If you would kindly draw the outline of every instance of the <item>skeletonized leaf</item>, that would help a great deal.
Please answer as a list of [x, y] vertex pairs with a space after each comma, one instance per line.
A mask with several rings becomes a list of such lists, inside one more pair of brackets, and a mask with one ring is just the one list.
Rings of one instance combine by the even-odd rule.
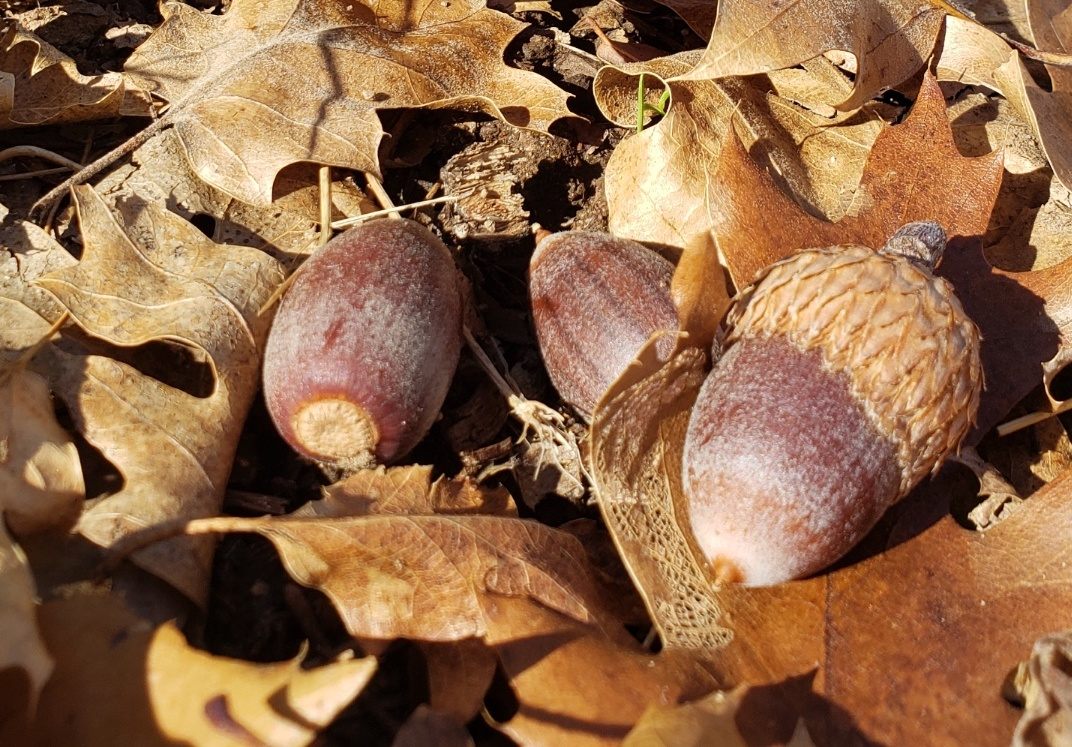
[[[94, 501], [82, 516], [77, 530], [94, 542], [106, 546], [133, 530], [172, 519], [212, 516], [218, 512], [241, 427], [258, 383], [259, 352], [269, 321], [256, 313], [282, 277], [278, 262], [257, 250], [216, 245], [190, 224], [152, 203], [142, 206], [150, 229], [139, 234], [136, 245], [90, 188], [80, 188], [74, 192], [85, 248], [81, 263], [38, 277], [36, 284], [52, 293], [70, 311], [73, 321], [94, 336], [120, 346], [135, 346], [154, 341], [172, 341], [192, 351], [213, 378], [207, 393], [189, 393], [144, 374], [112, 357], [71, 354], [53, 345], [40, 354], [41, 368], [68, 406], [77, 428], [117, 467], [125, 482], [119, 491]], [[211, 545], [202, 540], [181, 540], [156, 545], [135, 556], [134, 560], [196, 601], [203, 601], [208, 577]]]
[[477, 108], [520, 126], [544, 129], [554, 120], [567, 114], [564, 93], [539, 75], [507, 67], [503, 51], [524, 25], [476, 0], [360, 3], [347, 0], [270, 0], [236, 0], [221, 17], [172, 1], [161, 6], [166, 20], [128, 60], [126, 70], [139, 84], [171, 102], [176, 129], [196, 173], [205, 181], [242, 201], [268, 205], [276, 175], [285, 165], [307, 160], [378, 174], [377, 150], [384, 132], [376, 112], [382, 108], [433, 107]]
[[857, 108], [884, 87], [897, 85], [919, 70], [930, 55], [949, 6], [940, 0], [868, 0], [858, 3], [846, 3], [839, 0], [794, 0], [790, 2], [741, 0], [721, 0], [706, 52], [695, 68], [682, 78], [696, 80], [755, 74], [790, 67], [832, 50], [848, 51], [856, 56], [856, 85], [850, 97], [829, 102], [845, 110]]
[[696, 558], [700, 557], [687, 530], [688, 523], [680, 479], [680, 459], [690, 410], [706, 373], [707, 356], [701, 348], [687, 347], [682, 334], [671, 359], [664, 363], [655, 350], [658, 338], [650, 339], [631, 366], [614, 382], [595, 407], [591, 433], [593, 478], [600, 509], [609, 531], [666, 647], [693, 649], [716, 648], [726, 644], [732, 634], [722, 623], [718, 599]]
[[151, 113], [150, 98], [118, 73], [107, 73], [97, 76], [84, 76], [78, 73], [74, 61], [34, 35], [18, 31], [13, 23], [0, 28], [0, 129], [112, 118], [116, 116], [147, 116]]

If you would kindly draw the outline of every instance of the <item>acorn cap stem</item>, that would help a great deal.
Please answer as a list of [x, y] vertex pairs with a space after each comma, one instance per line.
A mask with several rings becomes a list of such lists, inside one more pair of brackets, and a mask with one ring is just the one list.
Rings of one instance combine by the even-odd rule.
[[932, 272], [940, 261], [948, 240], [944, 229], [936, 221], [916, 221], [903, 226], [891, 236], [883, 247], [878, 250], [880, 254], [903, 257], [911, 262]]

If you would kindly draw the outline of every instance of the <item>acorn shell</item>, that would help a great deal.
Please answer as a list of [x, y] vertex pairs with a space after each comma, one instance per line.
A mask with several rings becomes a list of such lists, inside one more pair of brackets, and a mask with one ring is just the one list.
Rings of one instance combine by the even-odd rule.
[[982, 382], [978, 330], [964, 312], [948, 283], [904, 257], [882, 255], [863, 247], [843, 246], [803, 252], [769, 267], [736, 300], [727, 317], [721, 358], [705, 381], [691, 410], [682, 459], [682, 480], [692, 534], [717, 578], [752, 585], [775, 584], [815, 572], [839, 559], [873, 527], [884, 511], [957, 449], [971, 427], [978, 405]]
[[[669, 292], [674, 269], [673, 263], [641, 244], [604, 233], [575, 231], [550, 234], [539, 243], [530, 261], [530, 295], [535, 329], [546, 369], [561, 398], [588, 418], [600, 397], [631, 362], [654, 331], [677, 329], [677, 313]], [[659, 350], [668, 354], [673, 341], [667, 340]]]
[[408, 453], [426, 434], [439, 413], [454, 373], [461, 349], [461, 303], [455, 265], [448, 249], [432, 232], [413, 221], [383, 219], [359, 225], [333, 238], [303, 265], [275, 317], [266, 346], [263, 375], [266, 404], [278, 431], [296, 450], [316, 460], [354, 468], [393, 461]]
[[803, 351], [819, 349], [826, 368], [847, 374], [852, 392], [869, 415], [878, 431], [895, 442], [901, 471], [901, 497], [957, 450], [973, 425], [983, 385], [979, 330], [963, 309], [950, 284], [916, 264], [860, 246], [839, 246], [805, 251], [769, 266], [751, 286], [742, 291], [727, 317], [724, 351], [740, 339], [783, 336]]

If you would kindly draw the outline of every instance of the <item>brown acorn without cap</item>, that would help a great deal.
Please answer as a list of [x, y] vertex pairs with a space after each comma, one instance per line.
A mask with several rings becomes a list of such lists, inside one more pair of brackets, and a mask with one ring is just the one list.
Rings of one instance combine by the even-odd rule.
[[[660, 329], [671, 330], [678, 328], [677, 314], [669, 292], [674, 267], [668, 260], [637, 242], [597, 232], [561, 232], [548, 235], [540, 241], [530, 261], [530, 293], [534, 323], [546, 370], [561, 397], [588, 419], [600, 397], [631, 362], [652, 333]], [[668, 339], [666, 353], [673, 343]]]
[[312, 459], [353, 468], [390, 462], [402, 457], [426, 435], [440, 410], [456, 368], [461, 346], [461, 301], [454, 262], [446, 246], [424, 227], [410, 220], [379, 220], [353, 227], [330, 241], [304, 264], [275, 317], [266, 346], [263, 377], [266, 403], [277, 429], [293, 448]]
[[738, 297], [727, 318], [721, 359], [705, 381], [692, 411], [684, 448], [682, 475], [692, 533], [716, 577], [751, 585], [769, 585], [811, 574], [839, 559], [873, 527], [883, 512], [956, 451], [973, 424], [982, 385], [978, 329], [964, 311], [948, 282], [931, 274], [946, 241], [938, 224], [924, 222], [906, 225], [879, 252], [855, 245], [804, 251], [769, 267]]

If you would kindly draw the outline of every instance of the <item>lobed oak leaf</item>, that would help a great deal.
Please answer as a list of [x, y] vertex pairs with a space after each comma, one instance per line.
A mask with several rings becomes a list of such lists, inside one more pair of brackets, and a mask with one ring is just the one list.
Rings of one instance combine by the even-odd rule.
[[[759, 691], [742, 686], [730, 691], [716, 691], [698, 700], [671, 707], [652, 705], [644, 714], [623, 742], [623, 747], [698, 747], [709, 744], [717, 744], [724, 747], [745, 747], [756, 742], [747, 741], [738, 722], [748, 715], [747, 703], [763, 694]], [[786, 747], [812, 747], [813, 743], [804, 724], [800, 723], [790, 739], [785, 742]]]
[[[25, 534], [72, 525], [80, 512], [85, 493], [81, 464], [76, 448], [68, 433], [56, 421], [46, 380], [16, 364], [15, 368], [0, 372], [0, 499], [0, 511], [6, 524], [15, 535]], [[33, 313], [24, 307], [26, 315]]]
[[696, 235], [706, 236], [734, 196], [716, 179], [715, 166], [734, 113], [743, 124], [744, 135], [760, 156], [775, 165], [781, 181], [810, 205], [825, 213], [842, 211], [850, 188], [857, 179], [869, 146], [879, 131], [878, 121], [866, 116], [829, 120], [768, 91], [768, 84], [793, 96], [801, 90], [800, 75], [776, 75], [770, 80], [734, 78], [688, 81], [674, 79], [696, 58], [691, 52], [648, 62], [600, 69], [592, 90], [606, 117], [623, 125], [635, 123], [638, 80], [642, 73], [651, 104], [657, 101], [660, 89], [671, 91], [669, 110], [663, 120], [621, 143], [612, 154], [605, 173], [610, 232], [640, 241], [683, 247]]
[[[1063, 66], [1045, 65], [1053, 89], [1047, 92], [1037, 84], [1015, 50], [989, 28], [952, 16], [947, 18], [941, 48], [937, 55], [936, 72], [939, 80], [952, 80], [971, 85], [979, 85], [1001, 93], [1031, 127], [1056, 176], [1067, 187], [1072, 187], [1072, 110], [1072, 71]], [[1048, 0], [1033, 0], [1024, 4], [1033, 42], [1037, 48], [1053, 52], [1069, 52], [1072, 48], [1072, 14], [1065, 3]]]
[[[120, 346], [108, 356], [80, 349], [72, 339], [43, 349], [35, 362], [35, 369], [48, 378], [57, 395], [65, 401], [76, 427], [117, 469], [124, 482], [117, 491], [91, 501], [78, 523], [78, 532], [104, 547], [143, 525], [183, 517], [212, 516], [218, 512], [241, 427], [258, 383], [259, 352], [269, 321], [256, 313], [283, 276], [277, 262], [253, 249], [218, 247], [191, 225], [152, 203], [142, 207], [148, 228], [135, 244], [92, 190], [80, 187], [74, 195], [85, 246], [82, 261], [38, 276], [33, 282], [62, 303], [78, 326], [96, 338]], [[151, 547], [134, 557], [135, 561], [196, 601], [203, 601], [209, 573], [211, 546], [203, 540], [183, 540]], [[169, 340], [192, 351], [194, 373], [207, 371], [209, 380], [204, 391], [173, 375], [168, 384], [117, 359], [121, 349]], [[4, 335], [5, 347], [18, 347], [18, 341]]]
[[[319, 243], [319, 194], [316, 164], [303, 163], [285, 168], [275, 180], [272, 205], [250, 205], [223, 193], [197, 177], [184, 154], [182, 144], [172, 129], [167, 129], [133, 152], [128, 163], [117, 168], [95, 184], [94, 188], [114, 211], [121, 213], [124, 223], [130, 227], [144, 221], [145, 214], [143, 210], [127, 208], [142, 202], [165, 204], [171, 212], [202, 226], [210, 222], [212, 240], [217, 243], [258, 248], [268, 252], [288, 265], [297, 257], [308, 255]], [[357, 188], [352, 178], [335, 172], [331, 185], [332, 221], [379, 209]]]
[[379, 174], [377, 151], [384, 133], [376, 112], [384, 108], [439, 107], [477, 108], [519, 126], [545, 129], [553, 120], [567, 115], [566, 94], [538, 75], [508, 67], [503, 60], [504, 50], [524, 25], [476, 0], [403, 2], [399, 0], [371, 3], [303, 0], [237, 1], [221, 16], [207, 14], [175, 1], [163, 4], [164, 23], [134, 53], [125, 66], [127, 76], [170, 102], [176, 130], [197, 176], [227, 194], [253, 204], [268, 205], [277, 173], [289, 163], [311, 161]]
[[790, 67], [832, 50], [846, 51], [856, 56], [856, 84], [850, 96], [830, 103], [844, 110], [856, 109], [883, 88], [897, 85], [918, 71], [930, 56], [947, 13], [961, 16], [961, 12], [941, 0], [871, 0], [861, 3], [845, 3], [838, 0], [796, 0], [786, 3], [774, 1], [724, 0], [720, 3], [707, 48], [695, 68], [681, 77], [686, 80], [712, 79], [740, 75], [750, 75]]
[[60, 124], [112, 118], [118, 116], [149, 116], [152, 112], [151, 101], [148, 95], [119, 73], [107, 73], [96, 76], [84, 76], [78, 73], [74, 61], [32, 34], [19, 31], [12, 22], [0, 27], [0, 130], [18, 127]]
[[991, 268], [980, 248], [1003, 175], [1001, 152], [975, 157], [961, 157], [951, 136], [941, 92], [933, 78], [927, 77], [912, 112], [902, 124], [887, 128], [876, 141], [848, 214], [836, 223], [821, 220], [801, 210], [746, 153], [738, 141], [730, 141], [720, 155], [717, 179], [736, 198], [713, 229], [736, 285], [747, 284], [762, 267], [805, 248], [842, 244], [878, 247], [901, 225], [914, 220], [937, 220], [951, 238], [939, 273], [951, 281], [964, 307], [983, 333], [982, 356], [987, 385], [982, 398], [973, 438], [977, 440], [1040, 381], [1043, 364], [1068, 347], [1060, 343], [1060, 332], [1072, 329], [1072, 288], [1067, 281], [1072, 259], [1042, 270], [1012, 272]]
[[16, 695], [6, 698], [3, 713], [12, 719], [19, 716], [12, 711], [20, 705], [25, 707], [24, 717], [35, 709], [40, 693], [53, 671], [54, 663], [38, 628], [37, 617], [37, 592], [32, 574], [23, 552], [10, 536], [6, 528], [0, 520], [0, 627], [4, 632], [3, 642], [0, 646], [0, 671], [21, 670], [28, 681], [11, 684], [7, 678], [0, 679], [0, 683], [9, 683], [6, 687], [15, 689]]
[[350, 634], [360, 637], [390, 639], [402, 637], [428, 641], [450, 641], [488, 636], [487, 604], [496, 595], [525, 597], [581, 622], [596, 624], [599, 612], [589, 606], [596, 597], [583, 548], [573, 536], [533, 521], [490, 516], [374, 515], [325, 519], [214, 519], [190, 524], [192, 532], [255, 532], [273, 542], [287, 571], [298, 583], [321, 590], [333, 602]]
[[389, 515], [473, 514], [508, 516], [516, 516], [516, 508], [506, 489], [485, 487], [466, 477], [454, 478], [440, 477], [432, 481], [432, 467], [415, 465], [361, 470], [346, 478], [325, 488], [323, 498], [305, 505], [291, 515], [297, 517], [313, 517], [330, 518], [352, 516]]
[[495, 621], [487, 641], [494, 647], [518, 705], [509, 719], [498, 724], [498, 728], [520, 744], [618, 745], [650, 705], [668, 706], [707, 694], [717, 685], [701, 658], [669, 651], [654, 655], [640, 648], [632, 638], [600, 635], [598, 631], [517, 599], [498, 598], [490, 612]]
[[376, 661], [370, 657], [305, 670], [300, 659], [269, 664], [260, 664], [217, 656], [194, 648], [171, 622], [157, 627], [134, 615], [113, 595], [85, 592], [41, 606], [40, 616], [45, 637], [56, 658], [56, 671], [44, 690], [36, 718], [28, 723], [5, 722], [0, 733], [6, 743], [24, 743], [97, 745], [234, 744], [308, 745], [361, 690], [375, 673]]

